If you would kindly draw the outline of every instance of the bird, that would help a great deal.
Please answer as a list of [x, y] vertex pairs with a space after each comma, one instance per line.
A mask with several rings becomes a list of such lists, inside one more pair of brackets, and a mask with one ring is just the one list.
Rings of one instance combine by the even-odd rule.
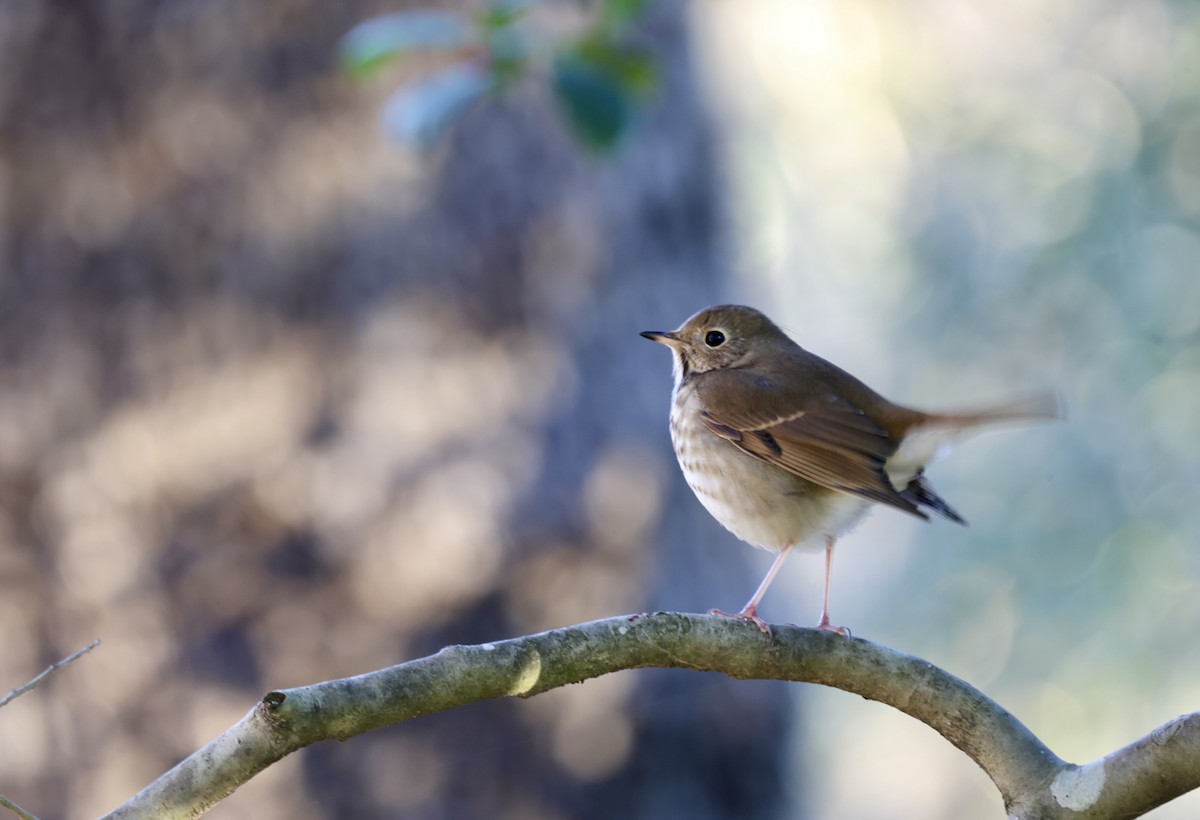
[[644, 331], [639, 335], [669, 347], [673, 355], [673, 384], [669, 425], [672, 444], [686, 481], [707, 511], [739, 540], [777, 554], [773, 564], [746, 605], [735, 614], [713, 609], [710, 614], [752, 622], [768, 636], [771, 629], [758, 613], [760, 602], [792, 549], [825, 551], [825, 573], [822, 609], [816, 628], [850, 637], [850, 629], [831, 624], [829, 608], [833, 553], [838, 540], [860, 522], [874, 504], [882, 504], [928, 521], [932, 512], [963, 526], [967, 522], [934, 490], [925, 475], [925, 466], [939, 458], [963, 435], [994, 423], [1053, 419], [1060, 415], [1058, 393], [1045, 391], [979, 409], [947, 413], [923, 412], [890, 402], [851, 374], [800, 346], [759, 310], [741, 305], [718, 305], [698, 311], [674, 331]]

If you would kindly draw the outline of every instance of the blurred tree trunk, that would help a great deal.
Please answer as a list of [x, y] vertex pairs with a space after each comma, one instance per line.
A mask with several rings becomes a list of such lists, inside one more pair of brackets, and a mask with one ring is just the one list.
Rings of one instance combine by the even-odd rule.
[[[529, 87], [472, 109], [433, 160], [417, 161], [379, 136], [379, 90], [352, 86], [333, 66], [338, 35], [381, 7], [367, 4], [53, 3], [0, 10], [4, 235], [0, 239], [0, 491], [5, 679], [14, 681], [98, 632], [106, 644], [29, 701], [19, 743], [0, 715], [0, 790], [43, 816], [88, 816], [110, 807], [235, 718], [263, 691], [366, 670], [459, 642], [489, 640], [632, 610], [735, 606], [754, 582], [678, 477], [666, 437], [669, 360], [635, 333], [676, 323], [720, 294], [726, 261], [713, 140], [691, 62], [682, 3], [662, 3], [641, 32], [662, 59], [663, 84], [627, 141], [611, 159], [586, 157], [563, 131], [543, 90]], [[782, 686], [649, 671], [604, 679], [521, 704], [483, 704], [347, 743], [310, 748], [286, 788], [235, 796], [217, 811], [225, 817], [768, 817], [782, 815], [786, 700]]]

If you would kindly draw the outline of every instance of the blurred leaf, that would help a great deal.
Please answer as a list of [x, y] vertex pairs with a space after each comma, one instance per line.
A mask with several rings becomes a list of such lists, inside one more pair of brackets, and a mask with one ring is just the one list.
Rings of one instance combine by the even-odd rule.
[[497, 0], [489, 5], [488, 9], [479, 17], [481, 25], [491, 29], [497, 29], [507, 27], [520, 18], [532, 7], [537, 4], [540, 0]]
[[442, 71], [394, 94], [387, 104], [383, 115], [385, 126], [391, 135], [420, 151], [428, 151], [452, 122], [472, 103], [492, 89], [496, 81], [490, 71], [474, 63], [463, 63]]
[[442, 11], [415, 11], [382, 16], [357, 27], [342, 40], [342, 58], [349, 71], [359, 77], [368, 76], [403, 53], [433, 49], [449, 50], [474, 45], [487, 59], [470, 65], [464, 63], [394, 94], [383, 114], [390, 134], [420, 150], [427, 150], [461, 111], [481, 94], [509, 86], [524, 75], [531, 62], [541, 62], [554, 53], [551, 78], [555, 98], [573, 133], [588, 147], [600, 150], [611, 148], [629, 126], [636, 97], [652, 89], [657, 81], [656, 65], [648, 52], [622, 43], [619, 30], [648, 7], [648, 0], [604, 0], [599, 5], [599, 17], [589, 34], [572, 43], [541, 44], [521, 19], [540, 0], [492, 0], [483, 12], [473, 18]]
[[619, 82], [625, 91], [640, 95], [653, 89], [657, 82], [656, 66], [652, 57], [646, 52], [616, 43], [611, 38], [600, 36], [592, 36], [581, 41], [575, 47], [575, 54]]
[[531, 47], [526, 33], [517, 27], [506, 26], [491, 29], [486, 32], [486, 44], [489, 55], [491, 68], [497, 87], [505, 87], [521, 76], [530, 59]]
[[628, 92], [619, 79], [601, 66], [576, 52], [569, 52], [559, 56], [554, 65], [553, 86], [556, 98], [569, 124], [580, 139], [590, 147], [603, 150], [611, 148], [626, 129], [630, 116], [630, 101]]
[[642, 14], [648, 5], [648, 0], [609, 0], [603, 4], [601, 12], [604, 20], [608, 24], [617, 26], [624, 25]]
[[403, 54], [424, 50], [446, 50], [459, 48], [478, 41], [477, 29], [469, 19], [455, 13], [434, 11], [413, 11], [392, 14], [372, 19], [357, 26], [343, 37], [340, 52], [343, 65], [352, 75], [362, 78], [370, 75]]

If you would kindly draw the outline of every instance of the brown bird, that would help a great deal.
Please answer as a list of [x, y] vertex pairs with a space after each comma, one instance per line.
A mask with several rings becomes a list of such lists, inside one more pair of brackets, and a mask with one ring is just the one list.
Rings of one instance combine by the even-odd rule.
[[926, 413], [893, 404], [840, 368], [800, 347], [762, 313], [746, 306], [724, 305], [701, 310], [675, 331], [646, 331], [640, 335], [670, 347], [674, 357], [674, 382], [670, 419], [671, 440], [686, 480], [706, 509], [737, 538], [779, 555], [743, 610], [735, 614], [713, 610], [713, 614], [753, 621], [764, 633], [770, 630], [758, 614], [759, 603], [790, 551], [795, 547], [825, 548], [826, 564], [823, 604], [817, 628], [850, 636], [846, 628], [829, 625], [829, 598], [832, 557], [837, 538], [857, 524], [875, 501], [928, 520], [926, 509], [961, 524], [967, 523], [933, 489], [923, 475], [925, 465], [941, 456], [956, 438], [983, 425], [1006, 421], [1055, 418], [1059, 413], [1056, 395], [1048, 393], [979, 410], [951, 413]]

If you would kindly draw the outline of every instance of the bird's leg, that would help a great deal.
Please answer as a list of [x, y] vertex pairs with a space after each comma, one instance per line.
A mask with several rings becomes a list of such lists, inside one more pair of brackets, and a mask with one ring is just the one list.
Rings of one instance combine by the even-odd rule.
[[850, 629], [842, 626], [831, 626], [829, 615], [829, 607], [831, 576], [833, 552], [836, 545], [836, 536], [826, 535], [826, 562], [823, 599], [823, 604], [820, 619], [815, 628], [821, 630], [834, 632], [847, 638], [851, 637]]
[[758, 616], [757, 611], [759, 603], [779, 570], [792, 547], [790, 544], [781, 550], [752, 597], [742, 609], [736, 614], [727, 613], [716, 609], [710, 610], [710, 614], [726, 617], [753, 621], [763, 633], [770, 635], [770, 626]]

